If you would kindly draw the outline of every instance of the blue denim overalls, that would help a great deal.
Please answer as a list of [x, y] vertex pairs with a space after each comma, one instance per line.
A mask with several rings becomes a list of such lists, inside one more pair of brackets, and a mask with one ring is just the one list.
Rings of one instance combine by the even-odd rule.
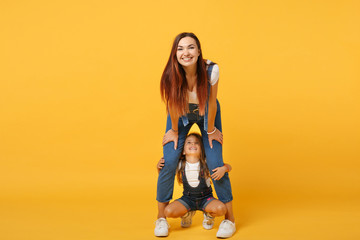
[[187, 208], [188, 211], [196, 210], [200, 210], [205, 211], [206, 206], [213, 200], [215, 199], [213, 196], [211, 186], [207, 186], [207, 185], [205, 177], [203, 170], [199, 172], [199, 186], [195, 187], [190, 186], [188, 182], [186, 177], [185, 170], [183, 170], [181, 174], [182, 174], [183, 186], [183, 196], [179, 199], [176, 200], [180, 202]]

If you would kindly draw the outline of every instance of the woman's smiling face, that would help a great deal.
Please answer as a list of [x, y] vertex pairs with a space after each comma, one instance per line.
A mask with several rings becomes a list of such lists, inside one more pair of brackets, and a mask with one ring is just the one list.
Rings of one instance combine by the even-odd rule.
[[184, 37], [179, 41], [176, 54], [178, 62], [183, 66], [185, 67], [190, 66], [197, 63], [198, 58], [200, 54], [200, 51], [197, 45], [195, 40], [191, 37]]

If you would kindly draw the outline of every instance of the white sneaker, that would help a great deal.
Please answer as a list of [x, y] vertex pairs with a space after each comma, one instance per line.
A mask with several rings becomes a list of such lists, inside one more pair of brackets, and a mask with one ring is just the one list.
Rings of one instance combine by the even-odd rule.
[[204, 229], [205, 229], [209, 230], [213, 228], [214, 224], [214, 217], [212, 216], [208, 213], [205, 213], [204, 211], [204, 216], [203, 225]]
[[236, 231], [235, 224], [229, 220], [226, 219], [222, 221], [219, 227], [219, 229], [216, 236], [219, 238], [228, 238], [232, 236], [235, 232]]
[[181, 226], [184, 228], [190, 227], [192, 223], [192, 218], [195, 214], [195, 211], [191, 211], [187, 212], [184, 216], [181, 217]]
[[154, 232], [156, 237], [164, 237], [168, 236], [168, 230], [170, 227], [166, 219], [164, 218], [160, 218], [156, 220], [155, 224], [156, 224]]

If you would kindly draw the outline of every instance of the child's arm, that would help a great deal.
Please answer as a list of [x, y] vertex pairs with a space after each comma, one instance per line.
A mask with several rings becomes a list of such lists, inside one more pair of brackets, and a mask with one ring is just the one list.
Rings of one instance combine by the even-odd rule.
[[226, 172], [230, 172], [232, 169], [231, 165], [225, 163], [224, 166], [216, 168], [212, 171], [214, 172], [211, 176], [212, 179], [215, 180], [219, 180], [223, 177]]
[[165, 160], [163, 159], [165, 158], [161, 158], [158, 162], [156, 167], [158, 172], [159, 173], [161, 172], [159, 171], [163, 168]]

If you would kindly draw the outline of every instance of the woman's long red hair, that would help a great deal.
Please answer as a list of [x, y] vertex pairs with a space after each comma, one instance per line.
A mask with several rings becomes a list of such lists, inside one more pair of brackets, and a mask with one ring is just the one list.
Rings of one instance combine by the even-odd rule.
[[205, 109], [206, 103], [208, 96], [208, 87], [207, 74], [205, 60], [203, 59], [200, 42], [196, 35], [192, 33], [184, 32], [177, 35], [173, 43], [173, 44], [169, 59], [167, 63], [161, 78], [160, 88], [162, 100], [167, 104], [167, 111], [169, 107], [173, 107], [180, 116], [185, 115], [188, 111], [188, 86], [184, 70], [177, 60], [176, 51], [177, 53], [178, 44], [181, 39], [185, 37], [190, 37], [194, 39], [200, 52], [197, 63], [197, 85], [196, 90], [199, 103], [199, 111], [200, 115], [205, 115]]

